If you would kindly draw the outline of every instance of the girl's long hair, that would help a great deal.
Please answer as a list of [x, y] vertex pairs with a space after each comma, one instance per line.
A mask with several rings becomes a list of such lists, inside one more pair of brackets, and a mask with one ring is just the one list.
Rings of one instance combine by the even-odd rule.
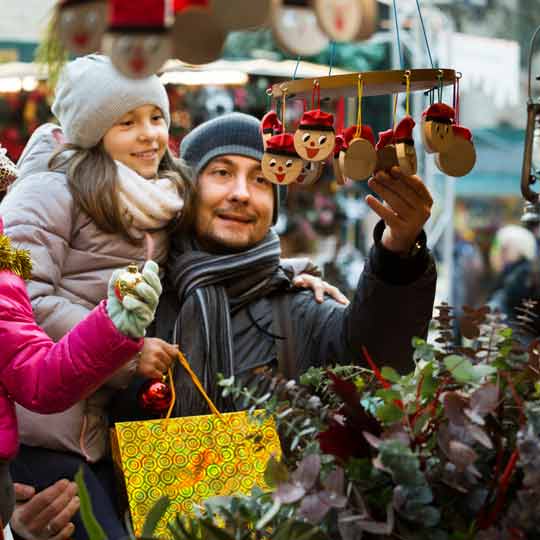
[[[100, 229], [109, 233], [119, 233], [129, 242], [136, 245], [142, 244], [142, 240], [134, 237], [129, 231], [128, 226], [122, 218], [118, 203], [117, 186], [118, 181], [116, 164], [106, 151], [101, 143], [89, 149], [84, 149], [72, 144], [64, 144], [53, 154], [49, 161], [49, 169], [55, 170], [67, 168], [68, 185], [76, 206], [81, 209], [92, 218]], [[193, 205], [194, 193], [193, 184], [169, 149], [167, 149], [159, 165], [158, 176], [162, 178], [166, 177], [173, 181], [184, 200], [184, 206], [178, 219], [172, 221], [168, 228], [169, 233], [181, 233], [188, 230], [193, 220]]]

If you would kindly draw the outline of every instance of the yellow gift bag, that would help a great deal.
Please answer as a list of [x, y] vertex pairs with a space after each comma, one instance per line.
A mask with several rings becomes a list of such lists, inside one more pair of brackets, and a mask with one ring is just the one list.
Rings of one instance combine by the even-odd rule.
[[213, 414], [188, 417], [170, 418], [175, 396], [165, 419], [116, 423], [111, 432], [112, 453], [115, 466], [123, 484], [135, 536], [139, 538], [147, 514], [159, 498], [166, 495], [170, 498], [171, 503], [155, 532], [156, 537], [171, 538], [166, 524], [177, 514], [193, 514], [195, 507], [210, 497], [224, 495], [249, 494], [255, 485], [265, 490], [264, 473], [269, 457], [274, 454], [279, 460], [282, 450], [272, 418], [259, 425], [248, 417], [247, 412], [219, 413], [204, 391], [200, 382], [180, 352], [179, 359], [209, 404]]

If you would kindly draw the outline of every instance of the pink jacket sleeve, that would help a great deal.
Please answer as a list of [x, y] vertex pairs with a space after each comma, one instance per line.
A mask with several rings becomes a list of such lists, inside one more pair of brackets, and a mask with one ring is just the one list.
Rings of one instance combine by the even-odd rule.
[[22, 279], [8, 271], [0, 271], [0, 381], [11, 397], [25, 408], [41, 413], [59, 412], [71, 406], [93, 391], [142, 348], [143, 340], [133, 340], [118, 331], [107, 315], [104, 302], [100, 303], [91, 313], [57, 343], [53, 342], [34, 321], [31, 305]]

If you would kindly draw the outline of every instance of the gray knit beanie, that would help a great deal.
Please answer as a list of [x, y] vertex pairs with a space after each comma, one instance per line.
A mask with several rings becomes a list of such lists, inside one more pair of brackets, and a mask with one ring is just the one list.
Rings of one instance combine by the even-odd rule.
[[93, 54], [78, 58], [68, 63], [62, 71], [56, 90], [52, 111], [62, 126], [66, 142], [75, 144], [83, 148], [90, 148], [96, 145], [119, 118], [128, 112], [142, 105], [154, 105], [160, 108], [169, 127], [170, 123], [169, 100], [165, 89], [158, 77], [154, 75], [143, 79], [131, 79], [124, 76], [115, 69], [108, 57], [101, 55]]
[[[225, 155], [236, 155], [248, 157], [261, 161], [264, 151], [262, 136], [260, 130], [260, 122], [257, 118], [243, 113], [234, 112], [217, 117], [199, 125], [183, 138], [180, 147], [180, 157], [193, 171], [195, 180], [208, 163], [214, 158]], [[273, 223], [275, 224], [278, 217], [280, 197], [284, 196], [286, 192], [286, 187], [273, 184], [274, 196]]]

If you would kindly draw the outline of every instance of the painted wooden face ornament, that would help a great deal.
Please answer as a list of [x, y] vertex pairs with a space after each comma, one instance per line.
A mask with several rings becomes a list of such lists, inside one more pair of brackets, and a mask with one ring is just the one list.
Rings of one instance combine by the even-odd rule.
[[280, 120], [276, 111], [268, 111], [263, 117], [261, 121], [261, 128], [260, 126], [264, 149], [266, 150], [267, 141], [272, 137], [283, 132], [283, 126]]
[[375, 147], [377, 154], [377, 162], [375, 167], [375, 171], [383, 170], [388, 172], [393, 166], [397, 166], [399, 165], [397, 157], [396, 150], [394, 143], [394, 133], [393, 128], [379, 133], [379, 138]]
[[367, 180], [374, 172], [377, 161], [377, 154], [375, 148], [375, 142], [373, 132], [370, 126], [363, 124], [359, 130], [357, 125], [347, 128], [344, 132], [344, 137], [347, 144], [345, 150], [340, 156], [340, 163], [345, 177], [357, 181]]
[[461, 177], [467, 175], [474, 167], [476, 160], [476, 154], [471, 131], [467, 128], [455, 124], [452, 128], [454, 137], [451, 145], [447, 152], [439, 153], [435, 158], [435, 162], [437, 166], [443, 173], [453, 177]]
[[301, 173], [303, 168], [303, 160], [296, 153], [292, 134], [287, 133], [272, 136], [267, 142], [267, 146], [261, 162], [261, 166], [263, 174], [270, 182], [280, 185], [285, 185], [295, 182]]
[[83, 55], [97, 51], [101, 49], [101, 40], [107, 26], [107, 12], [108, 6], [105, 0], [65, 0], [59, 3], [58, 12], [58, 33], [60, 40], [66, 49], [76, 55]]
[[452, 125], [454, 124], [455, 112], [453, 108], [443, 103], [438, 102], [433, 104], [424, 111], [422, 115], [422, 127], [421, 131], [423, 144], [427, 153], [439, 153], [446, 152], [451, 147], [454, 135]]
[[320, 178], [322, 174], [324, 167], [324, 162], [317, 162], [303, 161], [303, 167], [301, 172], [296, 181], [299, 184], [306, 186], [315, 184]]
[[402, 173], [407, 176], [415, 175], [417, 171], [417, 159], [412, 132], [415, 125], [414, 121], [411, 116], [407, 116], [399, 122], [394, 131], [394, 140], [397, 160]]
[[294, 146], [299, 156], [304, 160], [317, 162], [326, 160], [332, 154], [335, 144], [335, 135], [333, 125], [333, 115], [317, 109], [304, 112], [299, 125], [294, 135]]
[[170, 35], [168, 31], [173, 21], [171, 0], [140, 0], [136, 4], [131, 0], [110, 0], [109, 19], [109, 28], [103, 39], [103, 47], [116, 68], [127, 77], [134, 78], [145, 78], [157, 72], [164, 63], [172, 54]]

